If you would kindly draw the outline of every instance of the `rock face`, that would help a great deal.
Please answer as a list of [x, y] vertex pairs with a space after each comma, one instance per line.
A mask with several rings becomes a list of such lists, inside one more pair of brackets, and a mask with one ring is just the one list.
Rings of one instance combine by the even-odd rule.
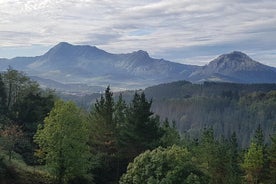
[[229, 54], [222, 55], [205, 66], [186, 65], [172, 62], [162, 59], [157, 59], [151, 58], [147, 52], [141, 50], [125, 54], [115, 54], [109, 53], [94, 46], [82, 45], [72, 45], [65, 42], [61, 42], [52, 48], [43, 55], [34, 57], [18, 57], [11, 59], [0, 59], [0, 70], [5, 70], [10, 66], [14, 68], [25, 72], [43, 84], [43, 86], [51, 86], [61, 84], [59, 90], [63, 88], [67, 91], [73, 86], [78, 86], [77, 90], [81, 92], [83, 86], [87, 90], [91, 86], [98, 86], [99, 91], [103, 87], [109, 85], [116, 89], [137, 89], [161, 83], [165, 83], [180, 80], [188, 80], [192, 82], [215, 81], [247, 83], [276, 83], [276, 69], [257, 62], [253, 60], [243, 53], [235, 51]]

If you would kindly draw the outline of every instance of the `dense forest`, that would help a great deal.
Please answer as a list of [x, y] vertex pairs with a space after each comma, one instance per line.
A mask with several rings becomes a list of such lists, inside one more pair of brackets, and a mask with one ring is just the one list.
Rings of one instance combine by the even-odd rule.
[[[154, 88], [149, 88], [144, 91], [130, 92], [114, 95], [109, 86], [94, 102], [89, 109], [81, 108], [71, 101], [64, 101], [58, 98], [53, 91], [41, 89], [37, 83], [29, 79], [25, 74], [10, 68], [0, 75], [0, 139], [1, 143], [0, 152], [0, 183], [14, 183], [18, 184], [37, 183], [87, 183], [110, 184], [114, 183], [127, 184], [156, 183], [215, 184], [264, 183], [276, 183], [276, 149], [275, 114], [276, 100], [275, 85], [249, 85], [208, 83], [197, 85], [186, 82], [170, 83], [175, 88], [167, 88], [167, 85], [161, 85]], [[154, 113], [159, 110], [161, 117]], [[191, 133], [193, 126], [197, 132]]]
[[[264, 132], [265, 136], [265, 143], [271, 143], [270, 135], [276, 131], [276, 84], [247, 84], [225, 83], [206, 82], [201, 84], [194, 84], [187, 81], [178, 81], [173, 83], [162, 84], [137, 91], [126, 91], [114, 93], [114, 99], [117, 101], [121, 93], [127, 103], [131, 102], [133, 96], [136, 92], [140, 93], [144, 92], [148, 100], [152, 100], [151, 110], [163, 121], [167, 118], [170, 122], [174, 121], [177, 129], [180, 133], [193, 138], [197, 138], [202, 130], [207, 127], [213, 127], [216, 139], [223, 135], [229, 138], [233, 132], [237, 132], [237, 139], [240, 147], [246, 148], [250, 143], [251, 138], [254, 136], [254, 130], [260, 125]], [[61, 95], [62, 99], [75, 101], [80, 106], [89, 110], [96, 100], [102, 94], [92, 94], [83, 96], [69, 95]]]
[[206, 127], [213, 127], [216, 138], [222, 135], [229, 138], [233, 132], [236, 132], [239, 145], [244, 148], [249, 146], [251, 140], [257, 127], [260, 125], [265, 135], [264, 139], [266, 143], [270, 143], [270, 135], [276, 131], [276, 84], [243, 84], [221, 83], [206, 82], [202, 84], [194, 84], [185, 81], [173, 82], [175, 83], [163, 84], [145, 89], [145, 93], [149, 98], [153, 99], [152, 111], [157, 114], [163, 119], [167, 118], [171, 121], [175, 121], [177, 129], [183, 134], [194, 137], [198, 137], [202, 129]]

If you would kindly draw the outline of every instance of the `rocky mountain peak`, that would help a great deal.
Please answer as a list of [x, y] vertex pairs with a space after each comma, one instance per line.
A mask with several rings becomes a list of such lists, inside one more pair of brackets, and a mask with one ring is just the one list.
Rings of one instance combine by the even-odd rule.
[[151, 57], [149, 56], [148, 52], [141, 50], [139, 50], [134, 52], [131, 54], [135, 57], [139, 57], [141, 59], [147, 59]]
[[212, 61], [207, 65], [208, 68], [216, 71], [229, 70], [242, 70], [253, 69], [259, 65], [262, 65], [252, 59], [247, 55], [239, 51], [234, 51], [228, 54], [224, 54], [220, 56]]
[[59, 43], [48, 51], [45, 55], [47, 56], [54, 57], [65, 57], [63, 56], [71, 57], [85, 55], [90, 54], [88, 55], [94, 54], [92, 55], [106, 54], [108, 53], [94, 46], [84, 45], [72, 45], [66, 42], [61, 42]]

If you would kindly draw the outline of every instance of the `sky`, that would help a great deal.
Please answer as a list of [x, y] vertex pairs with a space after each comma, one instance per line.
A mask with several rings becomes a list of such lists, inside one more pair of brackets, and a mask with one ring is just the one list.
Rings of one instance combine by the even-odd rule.
[[0, 58], [10, 58], [18, 56], [35, 56], [43, 54], [52, 47], [60, 42], [68, 42], [72, 44], [91, 45], [112, 53], [127, 53], [139, 50], [146, 50], [151, 57], [164, 59], [187, 64], [204, 65], [219, 55], [234, 51], [242, 51], [255, 60], [271, 66], [276, 67], [276, 0], [271, 0], [0, 0]]

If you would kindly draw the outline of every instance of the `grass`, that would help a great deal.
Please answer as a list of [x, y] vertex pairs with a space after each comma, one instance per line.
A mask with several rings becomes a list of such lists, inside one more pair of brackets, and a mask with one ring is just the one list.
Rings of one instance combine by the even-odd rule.
[[10, 162], [8, 159], [8, 155], [5, 152], [1, 150], [0, 156], [3, 160], [3, 162], [6, 166], [6, 169], [4, 174], [3, 172], [0, 179], [0, 183], [15, 184], [49, 184], [53, 183], [53, 180], [49, 174], [44, 166], [30, 166], [25, 163], [19, 154], [13, 153], [13, 156]]

